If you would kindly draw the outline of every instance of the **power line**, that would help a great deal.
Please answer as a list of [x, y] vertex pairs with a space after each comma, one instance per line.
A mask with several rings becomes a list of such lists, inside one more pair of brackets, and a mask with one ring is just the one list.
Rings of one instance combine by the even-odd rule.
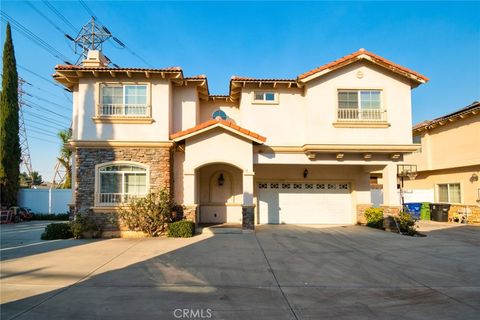
[[29, 132], [34, 132], [34, 133], [47, 136], [57, 138], [57, 136], [52, 133], [48, 133], [44, 131], [35, 129], [29, 129]]
[[56, 112], [52, 111], [47, 108], [40, 105], [34, 102], [27, 100], [25, 100], [25, 104], [34, 108], [40, 109], [48, 112], [57, 116], [65, 119], [70, 121], [70, 118]]
[[87, 5], [83, 0], [79, 0], [80, 3], [89, 14], [89, 15], [98, 20], [98, 18], [94, 13]]
[[45, 77], [27, 68], [18, 64], [17, 63], [17, 67], [34, 75], [41, 79], [46, 81], [53, 85], [63, 89], [63, 87], [57, 83], [56, 83], [52, 80]]
[[67, 60], [70, 60], [66, 56], [36, 35], [27, 28], [17, 21], [15, 20], [2, 10], [0, 10], [1, 14], [2, 20], [10, 22], [11, 26], [17, 30], [24, 35], [24, 36], [32, 41], [55, 57], [63, 61], [68, 64], [72, 64]]
[[[46, 134], [52, 134], [56, 136], [57, 133], [52, 131], [44, 131], [47, 129], [44, 127], [40, 127], [29, 124], [28, 127], [29, 131], [31, 129], [36, 129], [41, 131], [39, 132], [44, 132]], [[51, 129], [50, 127], [49, 129]]]
[[[69, 127], [69, 125], [65, 124], [64, 125], [58, 122], [52, 121], [55, 119], [50, 119], [41, 115], [40, 115], [36, 113], [31, 110], [26, 109], [26, 115], [29, 115], [47, 122], [51, 124], [63, 126], [61, 127]], [[64, 121], [63, 119], [62, 121]]]
[[41, 138], [34, 136], [29, 136], [30, 139], [40, 140], [41, 141], [50, 143], [58, 145], [58, 142], [55, 142], [51, 140]]
[[[149, 63], [143, 58], [138, 54], [127, 46], [126, 44], [121, 41], [110, 32], [107, 28], [103, 26], [103, 30], [109, 34], [115, 42], [123, 48], [130, 52], [131, 54], [140, 60], [148, 66], [152, 67], [153, 66]], [[84, 8], [92, 17], [94, 19], [100, 22], [100, 20], [97, 15], [96, 16], [93, 10], [89, 8], [87, 4], [83, 0], [79, 0], [79, 1]]]
[[43, 0], [43, 3], [56, 15], [68, 26], [74, 31], [76, 31], [76, 30], [75, 26], [72, 25], [69, 20], [64, 17], [54, 6], [47, 1]]
[[[29, 118], [24, 120], [26, 120], [26, 122], [31, 123], [29, 122], [39, 125], [45, 125], [45, 122], [37, 121]], [[66, 129], [65, 127], [59, 124], [55, 124], [55, 126], [49, 125], [53, 129], [58, 129], [58, 131]]]
[[69, 111], [71, 111], [71, 108], [61, 105], [57, 103], [41, 97], [35, 95], [29, 94], [31, 93], [27, 93], [25, 94], [29, 96], [50, 104], [66, 110]]
[[59, 26], [43, 13], [36, 7], [34, 6], [32, 2], [28, 1], [26, 1], [27, 5], [28, 5], [36, 12], [41, 16], [48, 22], [58, 31], [64, 35], [67, 33], [59, 27]]

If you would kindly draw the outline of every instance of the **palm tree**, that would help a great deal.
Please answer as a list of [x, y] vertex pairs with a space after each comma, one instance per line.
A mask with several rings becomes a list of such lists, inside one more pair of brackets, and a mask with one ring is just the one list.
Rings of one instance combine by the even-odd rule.
[[65, 169], [66, 173], [65, 177], [65, 181], [63, 185], [62, 184], [62, 188], [67, 188], [65, 189], [71, 188], [71, 159], [72, 151], [66, 147], [66, 145], [71, 137], [72, 134], [71, 129], [68, 129], [58, 132], [58, 135], [62, 142], [62, 146], [60, 150], [60, 157], [57, 158], [58, 160]]

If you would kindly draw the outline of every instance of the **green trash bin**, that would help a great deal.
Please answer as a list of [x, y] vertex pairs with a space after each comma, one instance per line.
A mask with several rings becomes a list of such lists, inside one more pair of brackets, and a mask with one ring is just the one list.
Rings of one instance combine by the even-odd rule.
[[424, 202], [426, 203], [422, 203], [422, 205], [420, 209], [420, 219], [423, 220], [431, 220], [430, 205], [430, 203]]

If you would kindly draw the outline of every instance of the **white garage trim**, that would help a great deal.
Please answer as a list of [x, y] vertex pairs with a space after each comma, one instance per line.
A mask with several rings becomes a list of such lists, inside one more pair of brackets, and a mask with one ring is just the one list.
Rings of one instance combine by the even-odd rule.
[[261, 180], [256, 183], [256, 189], [258, 204], [258, 222], [262, 224], [268, 223], [275, 224], [352, 224], [354, 220], [354, 213], [352, 199], [352, 183], [344, 181], [269, 181]]

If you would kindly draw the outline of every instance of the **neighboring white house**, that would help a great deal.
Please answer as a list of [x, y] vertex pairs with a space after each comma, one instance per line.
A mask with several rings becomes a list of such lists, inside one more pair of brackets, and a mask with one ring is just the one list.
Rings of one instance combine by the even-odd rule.
[[272, 223], [314, 224], [318, 223], [341, 224], [354, 224], [370, 204], [370, 172], [381, 170], [383, 175], [383, 206], [387, 212], [396, 212], [400, 206], [397, 194], [397, 162], [402, 161], [404, 155], [417, 149], [412, 143], [411, 89], [429, 80], [425, 77], [365, 50], [361, 50], [291, 79], [260, 79], [232, 76], [228, 95], [210, 95], [206, 76], [185, 77], [181, 68], [152, 69], [136, 68], [108, 68], [101, 53], [92, 50], [82, 66], [56, 65], [54, 78], [73, 92], [73, 133], [70, 145], [74, 152], [74, 200], [77, 211], [99, 214], [114, 211], [130, 199], [164, 187], [169, 188], [178, 204], [184, 204], [186, 216], [200, 223], [242, 223], [244, 229], [252, 229], [255, 224]]

